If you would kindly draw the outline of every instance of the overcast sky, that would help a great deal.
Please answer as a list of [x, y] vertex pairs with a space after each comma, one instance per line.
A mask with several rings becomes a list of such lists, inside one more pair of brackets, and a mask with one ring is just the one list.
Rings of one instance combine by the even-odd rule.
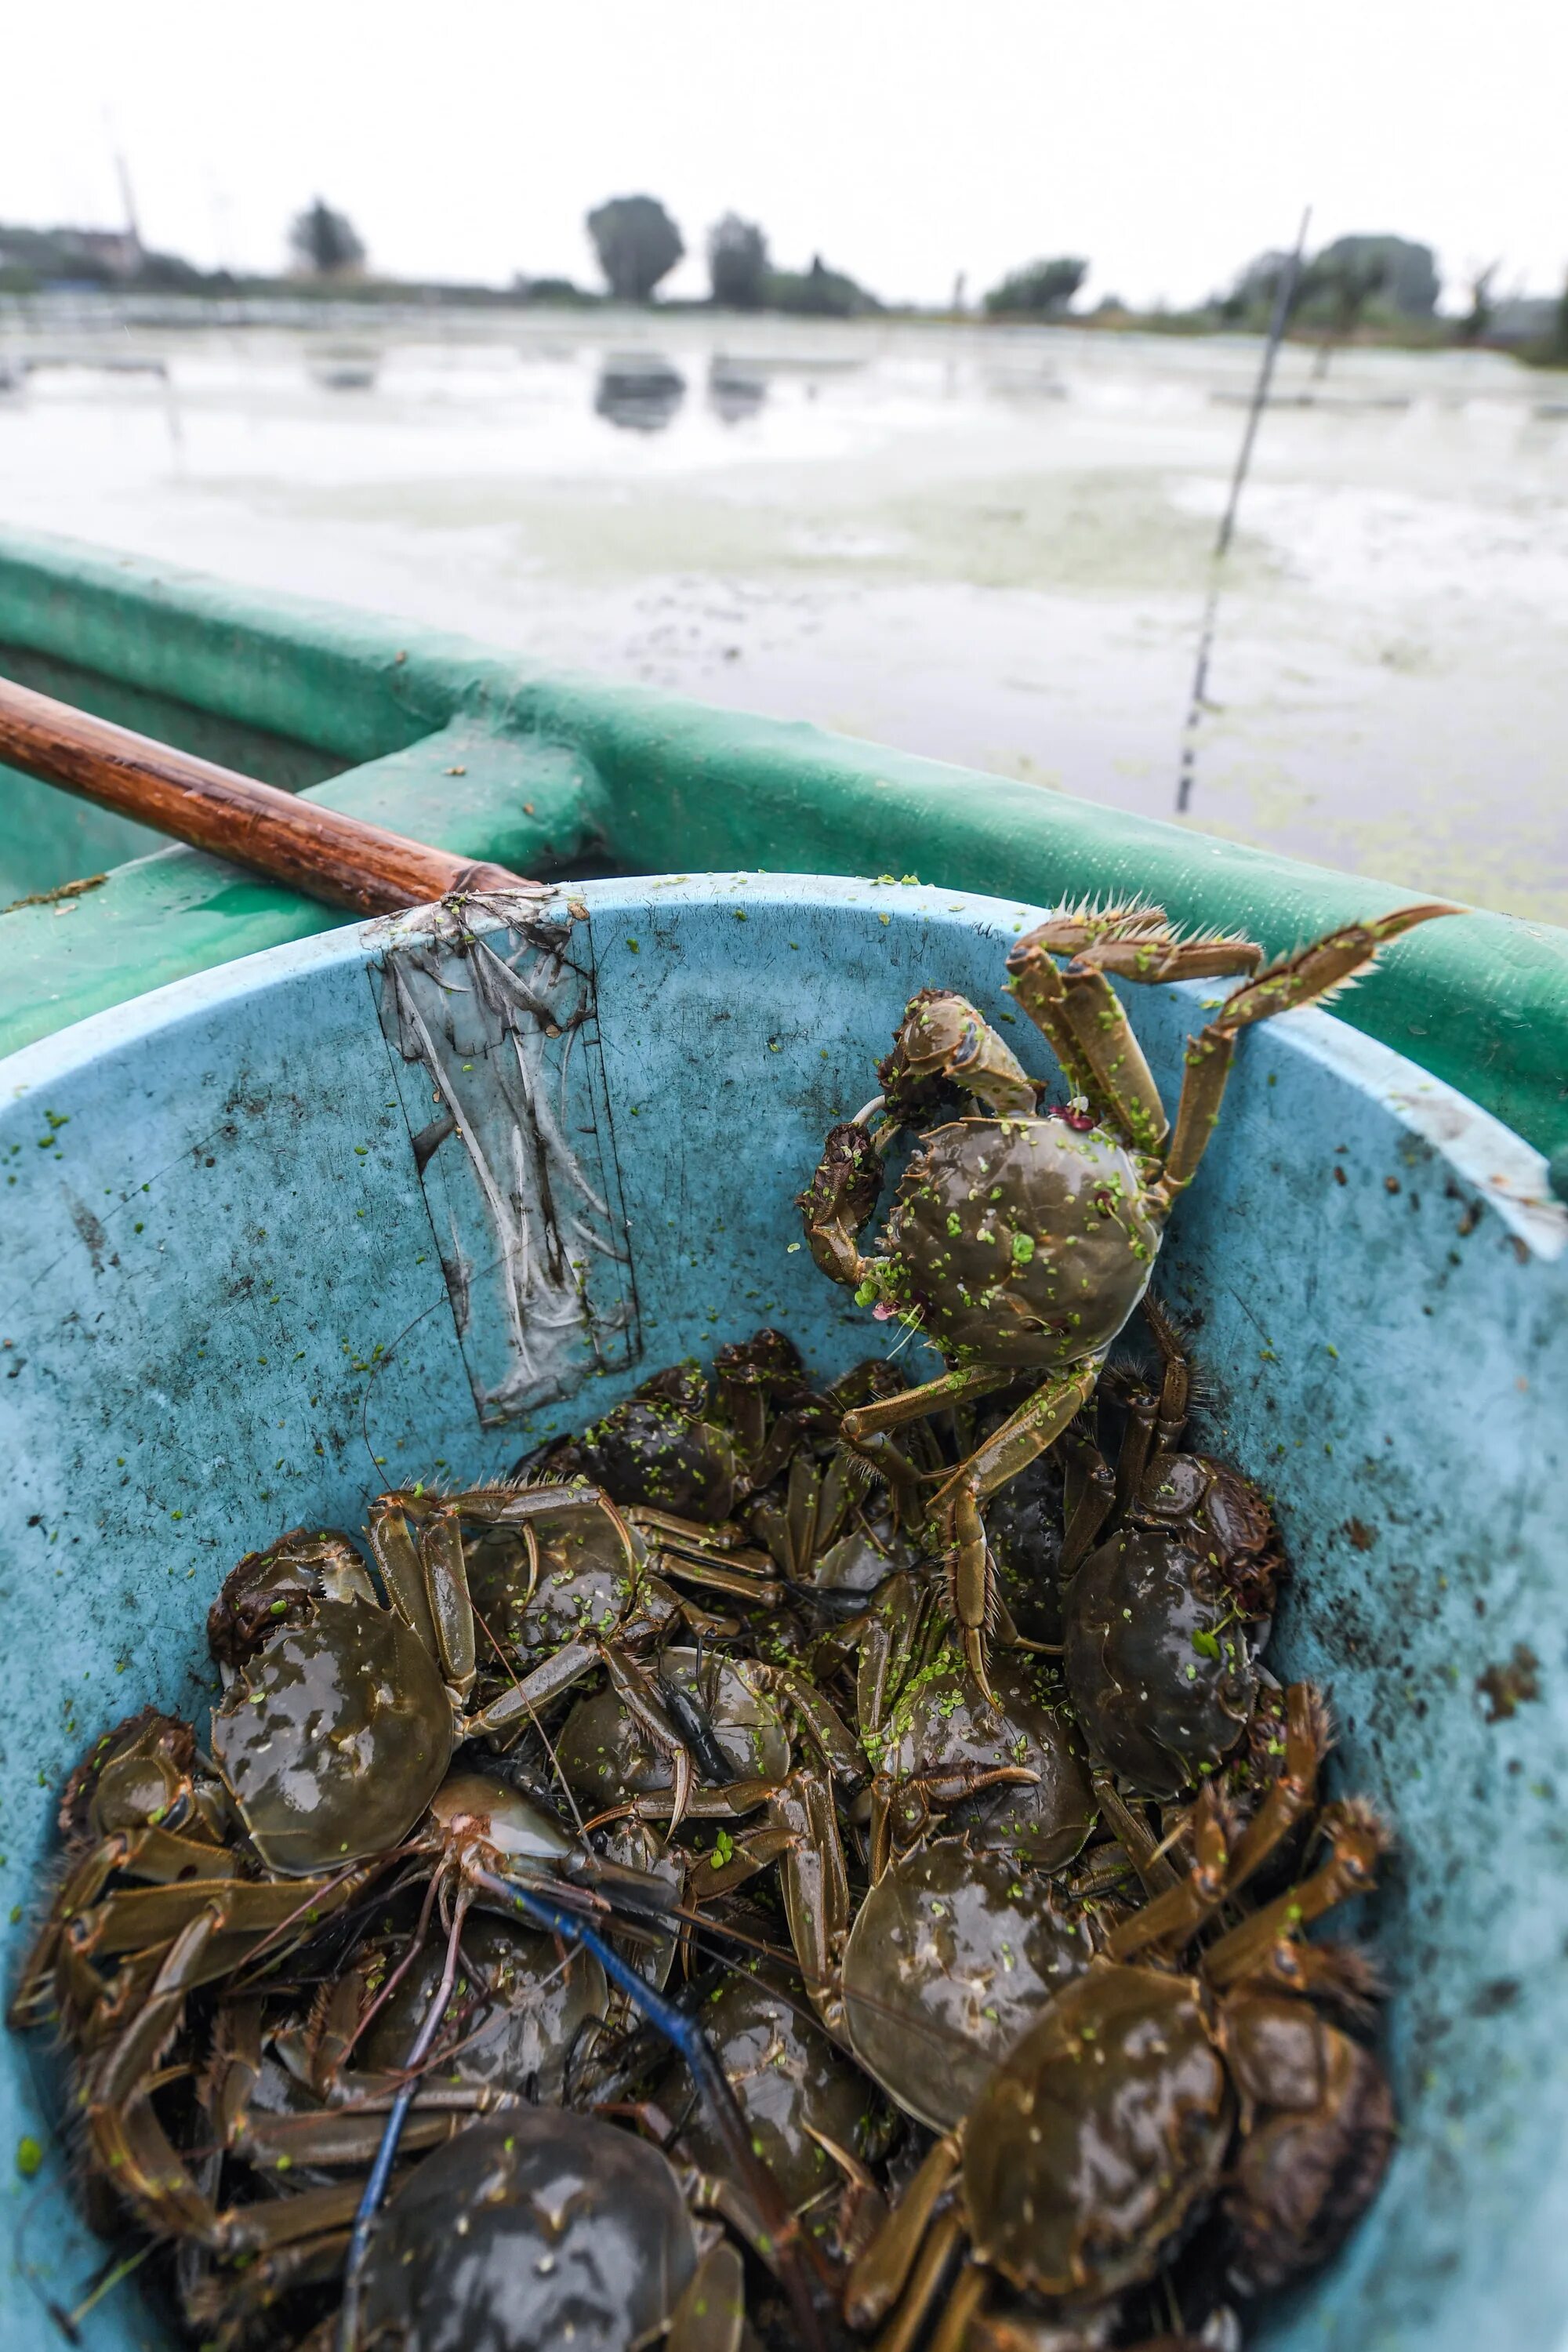
[[1349, 230], [1394, 231], [1435, 244], [1454, 300], [1466, 268], [1500, 257], [1500, 286], [1555, 291], [1568, 265], [1568, 5], [1561, 0], [300, 0], [235, 8], [203, 0], [62, 0], [51, 9], [11, 4], [0, 15], [0, 221], [116, 223], [121, 212], [112, 152], [127, 155], [145, 239], [208, 264], [278, 268], [289, 216], [318, 191], [351, 214], [376, 264], [393, 273], [506, 280], [516, 270], [593, 278], [582, 215], [605, 194], [648, 190], [668, 203], [691, 252], [668, 292], [705, 290], [699, 257], [707, 225], [730, 207], [762, 222], [779, 262], [802, 267], [816, 249], [889, 299], [940, 299], [962, 268], [973, 293], [1032, 255], [1074, 251], [1092, 260], [1091, 297], [1200, 299], [1259, 247], [1290, 242], [1303, 203], [1314, 205], [1314, 243]]

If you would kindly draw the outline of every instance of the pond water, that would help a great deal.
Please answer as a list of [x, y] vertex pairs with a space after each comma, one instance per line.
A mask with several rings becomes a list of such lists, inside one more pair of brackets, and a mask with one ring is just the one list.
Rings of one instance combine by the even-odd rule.
[[[308, 330], [259, 323], [178, 327], [14, 312], [1, 320], [0, 523], [70, 533], [267, 586], [352, 601], [481, 636], [528, 656], [827, 726], [1161, 817], [1172, 815], [1211, 552], [1258, 362], [1257, 344], [1026, 329], [517, 311], [458, 321], [390, 313]], [[1320, 381], [1308, 351], [1284, 353], [1224, 579], [1188, 824], [1546, 920], [1568, 921], [1568, 383], [1489, 354], [1340, 353]]]

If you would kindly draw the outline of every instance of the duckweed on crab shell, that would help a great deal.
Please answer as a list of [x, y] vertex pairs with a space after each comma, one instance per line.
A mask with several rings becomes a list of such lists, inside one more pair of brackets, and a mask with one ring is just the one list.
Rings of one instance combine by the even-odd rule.
[[605, 2123], [570, 2111], [521, 2108], [474, 2125], [424, 2161], [397, 2191], [374, 2238], [365, 2264], [362, 2341], [366, 2352], [391, 2352], [416, 2344], [421, 2352], [552, 2352], [569, 2343], [574, 2352], [626, 2352], [658, 2336], [697, 2263], [693, 2230], [676, 2174], [658, 2149]]
[[[469, 1591], [476, 1609], [493, 1635], [515, 1659], [531, 1663], [552, 1654], [561, 1644], [578, 1636], [611, 1633], [637, 1605], [657, 1620], [673, 1612], [673, 1601], [666, 1605], [652, 1580], [632, 1575], [619, 1535], [602, 1514], [590, 1507], [564, 1508], [533, 1524], [540, 1564], [536, 1587], [529, 1573], [526, 1549], [513, 1530], [501, 1530], [482, 1538], [473, 1546], [468, 1562]], [[641, 1538], [631, 1530], [631, 1547], [640, 1562], [645, 1551]]]
[[1078, 1131], [1058, 1118], [958, 1120], [929, 1132], [905, 1173], [887, 1229], [892, 1287], [908, 1286], [909, 1297], [891, 1301], [922, 1310], [926, 1334], [951, 1360], [973, 1359], [1022, 1370], [1076, 1360], [1104, 1349], [1121, 1328], [1148, 1285], [1160, 1238], [1144, 1208], [1138, 1163], [1103, 1130]]
[[1134, 1529], [1093, 1552], [1071, 1582], [1067, 1598], [1064, 1672], [1092, 1755], [1144, 1796], [1173, 1798], [1229, 1755], [1246, 1729], [1259, 1685], [1250, 1628], [1238, 1620], [1223, 1585], [1215, 1555], [1199, 1553], [1161, 1534]]
[[[1098, 1813], [1079, 1738], [1054, 1675], [1038, 1665], [1005, 1656], [992, 1668], [996, 1706], [986, 1702], [957, 1654], [948, 1650], [915, 1676], [892, 1710], [881, 1748], [882, 1769], [895, 1783], [923, 1779], [937, 1804], [954, 1803], [953, 1821], [966, 1828], [972, 1846], [1002, 1850], [1027, 1866], [1046, 1872], [1060, 1869], [1083, 1848]], [[1033, 1780], [1004, 1784], [970, 1798], [961, 1792], [965, 1776], [982, 1774], [1001, 1762], [1035, 1774]]]

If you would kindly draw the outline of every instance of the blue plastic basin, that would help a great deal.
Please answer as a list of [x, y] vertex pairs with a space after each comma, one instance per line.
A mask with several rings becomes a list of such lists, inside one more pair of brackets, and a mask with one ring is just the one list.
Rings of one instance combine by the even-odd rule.
[[[470, 1482], [503, 1469], [530, 1441], [605, 1407], [657, 1365], [776, 1322], [828, 1373], [895, 1339], [814, 1271], [792, 1207], [827, 1126], [875, 1092], [874, 1064], [915, 986], [952, 983], [999, 1015], [1004, 949], [1037, 910], [921, 889], [756, 876], [581, 886], [527, 936], [495, 919], [466, 954], [423, 916], [347, 929], [212, 971], [86, 1023], [0, 1066], [0, 1413], [11, 1499], [1, 1521], [0, 1902], [29, 1910], [63, 1779], [92, 1733], [148, 1701], [202, 1718], [213, 1680], [202, 1633], [205, 1607], [239, 1554], [303, 1519], [356, 1525], [375, 1491], [421, 1474]], [[1309, 1013], [1245, 1040], [1217, 1139], [1173, 1225], [1156, 1280], [1198, 1323], [1195, 1349], [1215, 1384], [1210, 1444], [1271, 1486], [1294, 1566], [1271, 1662], [1331, 1687], [1343, 1780], [1386, 1807], [1401, 1842], [1363, 1925], [1389, 1975], [1388, 2048], [1405, 2130], [1384, 2194], [1340, 2262], [1259, 2328], [1268, 2347], [1556, 2352], [1568, 2286], [1564, 2075], [1568, 2047], [1563, 1402], [1568, 1395], [1568, 1217], [1549, 1200], [1541, 1160], [1489, 1117], [1361, 1034]], [[72, 2215], [66, 2158], [33, 2042], [0, 2040], [0, 2148], [6, 2224], [0, 2344], [48, 2341], [47, 2302], [72, 2308], [102, 2254]], [[1133, 1017], [1171, 1099], [1199, 991], [1130, 991]], [[154, 2344], [158, 2329], [129, 2284], [80, 2323], [89, 2347]], [[1514, 1686], [1539, 1692], [1500, 1715], [1479, 1680], [1496, 1666]], [[1005, 1034], [1042, 1074], [1049, 1055], [1018, 1023]], [[34, 2179], [12, 2164], [25, 2134], [47, 2150]]]

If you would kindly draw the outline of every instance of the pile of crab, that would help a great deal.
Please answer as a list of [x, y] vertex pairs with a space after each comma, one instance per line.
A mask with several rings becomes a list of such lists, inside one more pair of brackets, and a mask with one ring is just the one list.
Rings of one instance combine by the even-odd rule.
[[[1147, 1289], [1165, 1214], [1195, 1168], [1240, 1029], [1335, 984], [1412, 916], [1352, 929], [1246, 982], [1194, 1044], [1173, 1141], [1105, 971], [1139, 980], [1255, 969], [1244, 941], [1177, 942], [1142, 913], [1061, 919], [1013, 950], [1015, 993], [1053, 1045], [1073, 1091], [1060, 1112], [962, 998], [926, 992], [907, 1008], [876, 1104], [832, 1134], [801, 1207], [816, 1263], [937, 1342], [947, 1369], [916, 1387], [885, 1357], [817, 1386], [776, 1330], [658, 1373], [595, 1423], [485, 1488], [382, 1496], [363, 1534], [296, 1530], [232, 1570], [207, 1619], [222, 1694], [200, 1727], [148, 1709], [101, 1737], [69, 1780], [47, 1908], [12, 2001], [11, 2023], [55, 2030], [84, 2196], [106, 2233], [136, 2231], [144, 2283], [172, 2326], [216, 2352], [611, 2352], [667, 2340], [673, 2352], [860, 2343], [950, 2352], [1234, 2351], [1248, 2305], [1330, 2255], [1376, 2191], [1394, 2133], [1387, 2084], [1368, 2040], [1376, 1978], [1357, 1946], [1309, 1934], [1328, 1911], [1369, 1890], [1388, 1833], [1367, 1803], [1319, 1788], [1330, 1730], [1323, 1696], [1263, 1664], [1283, 1555], [1266, 1496], [1244, 1475], [1186, 1444], [1191, 1371], [1181, 1331]], [[878, 1255], [858, 1253], [900, 1129], [920, 1130]]]

